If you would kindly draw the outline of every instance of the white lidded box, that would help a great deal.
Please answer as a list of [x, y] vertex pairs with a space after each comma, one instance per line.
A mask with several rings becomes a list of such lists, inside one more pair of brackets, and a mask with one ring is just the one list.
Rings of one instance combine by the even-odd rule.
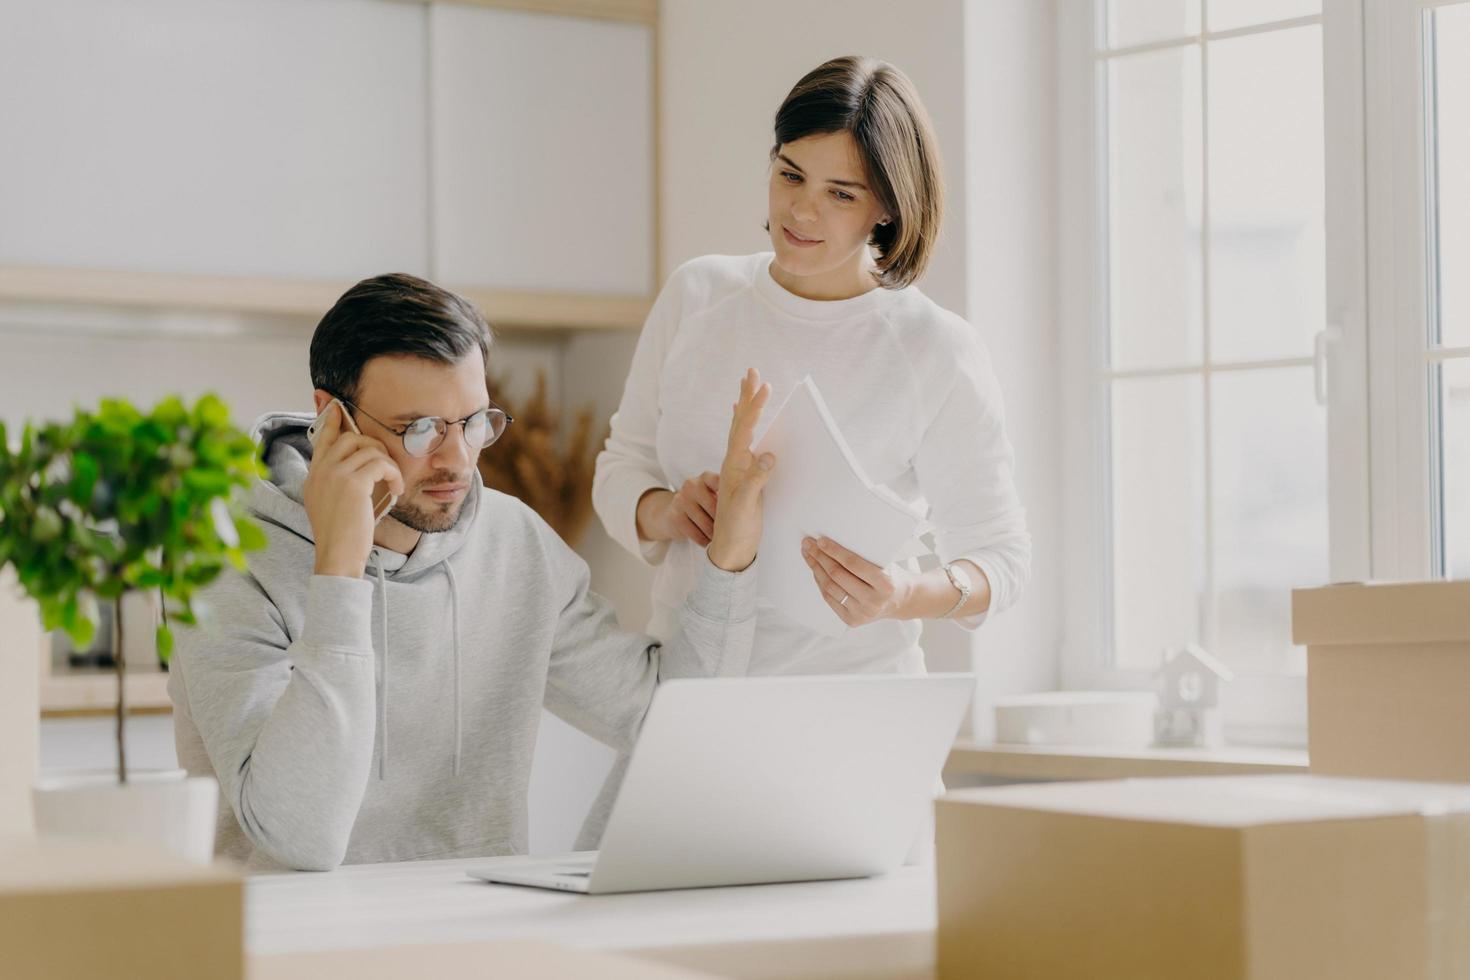
[[1013, 696], [997, 700], [994, 706], [996, 741], [1000, 743], [1030, 745], [1114, 745], [1147, 746], [1152, 740], [1156, 696], [1150, 692], [1062, 691]]

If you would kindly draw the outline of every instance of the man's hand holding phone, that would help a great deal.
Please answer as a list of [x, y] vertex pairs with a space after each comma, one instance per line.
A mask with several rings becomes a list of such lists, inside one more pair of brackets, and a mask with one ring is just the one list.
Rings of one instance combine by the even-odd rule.
[[402, 474], [380, 442], [357, 433], [340, 402], [332, 401], [314, 426], [313, 453], [303, 491], [304, 503], [315, 541], [316, 551], [315, 574], [361, 578], [372, 546], [376, 523], [374, 491], [380, 483], [396, 498], [404, 493]]

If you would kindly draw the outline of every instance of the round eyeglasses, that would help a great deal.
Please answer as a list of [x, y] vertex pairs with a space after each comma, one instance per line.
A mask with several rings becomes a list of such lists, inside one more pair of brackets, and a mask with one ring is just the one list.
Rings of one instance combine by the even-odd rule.
[[439, 417], [425, 417], [416, 419], [400, 428], [385, 423], [353, 404], [342, 399], [344, 404], [363, 415], [384, 429], [400, 437], [406, 454], [415, 457], [425, 457], [436, 451], [444, 442], [451, 427], [457, 425], [461, 426], [464, 439], [470, 450], [477, 454], [499, 439], [513, 420], [505, 411], [493, 404], [459, 420], [450, 421]]

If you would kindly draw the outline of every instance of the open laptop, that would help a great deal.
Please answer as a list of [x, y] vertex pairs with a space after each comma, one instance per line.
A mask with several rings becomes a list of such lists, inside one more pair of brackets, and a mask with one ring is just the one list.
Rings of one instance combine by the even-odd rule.
[[944, 674], [925, 676], [858, 675], [672, 680], [658, 686], [598, 852], [470, 868], [472, 878], [591, 894], [861, 877], [893, 872], [904, 859], [929, 810], [936, 784], [974, 689], [972, 674]]

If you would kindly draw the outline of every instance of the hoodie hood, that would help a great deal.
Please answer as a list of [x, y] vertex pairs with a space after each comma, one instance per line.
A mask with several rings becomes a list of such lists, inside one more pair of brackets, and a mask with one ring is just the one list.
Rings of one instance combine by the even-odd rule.
[[[455, 524], [444, 532], [424, 532], [408, 557], [374, 544], [366, 571], [376, 583], [379, 617], [375, 646], [378, 725], [381, 738], [378, 778], [385, 779], [389, 752], [390, 617], [386, 581], [412, 580], [436, 570], [447, 578], [451, 603], [451, 644], [453, 660], [454, 714], [453, 772], [459, 775], [462, 759], [462, 701], [461, 602], [454, 572], [449, 560], [468, 540], [481, 504], [480, 479], [477, 468]], [[314, 539], [305, 507], [303, 490], [313, 450], [306, 431], [316, 416], [292, 413], [268, 413], [255, 422], [250, 433], [260, 448], [271, 475], [255, 483], [246, 506], [257, 517], [313, 543]]]

